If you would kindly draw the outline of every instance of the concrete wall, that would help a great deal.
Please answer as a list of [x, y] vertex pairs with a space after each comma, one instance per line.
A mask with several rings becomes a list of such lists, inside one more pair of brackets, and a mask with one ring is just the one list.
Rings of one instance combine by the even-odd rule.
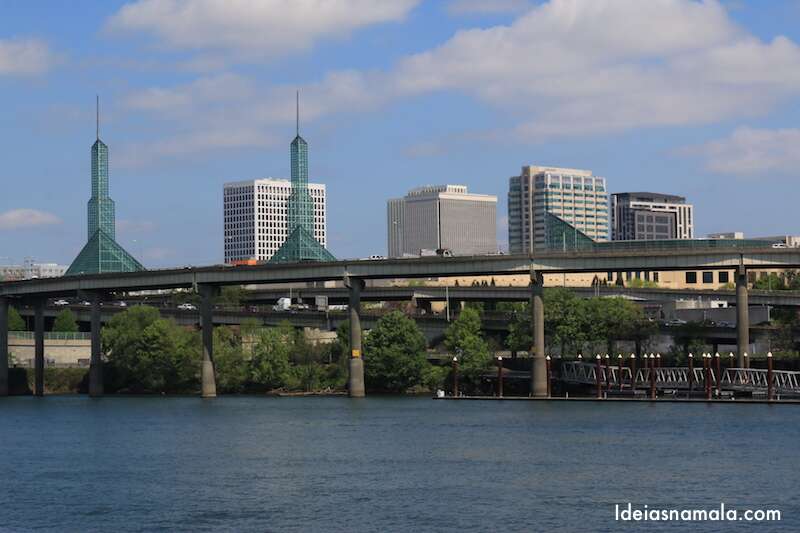
[[[88, 367], [91, 354], [91, 339], [66, 340], [45, 339], [44, 349], [45, 353], [45, 366], [71, 366]], [[13, 357], [16, 366], [34, 367], [35, 348], [33, 339], [16, 336], [10, 331], [8, 343], [9, 352]]]

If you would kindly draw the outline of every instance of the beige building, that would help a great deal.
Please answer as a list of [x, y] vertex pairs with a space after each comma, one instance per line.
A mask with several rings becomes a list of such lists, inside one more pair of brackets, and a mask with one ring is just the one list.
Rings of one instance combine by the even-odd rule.
[[387, 204], [388, 257], [401, 257], [405, 255], [420, 255], [426, 250], [433, 251], [445, 248], [455, 255], [477, 255], [494, 253], [498, 250], [496, 232], [496, 196], [470, 193], [465, 185], [440, 185], [422, 187], [411, 190], [404, 198], [390, 199]]

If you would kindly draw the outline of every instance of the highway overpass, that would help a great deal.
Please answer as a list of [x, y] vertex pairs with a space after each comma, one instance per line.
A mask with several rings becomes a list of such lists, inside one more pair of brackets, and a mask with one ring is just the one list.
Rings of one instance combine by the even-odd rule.
[[748, 268], [769, 269], [800, 268], [800, 250], [789, 248], [751, 247], [732, 241], [670, 243], [668, 247], [655, 242], [642, 241], [620, 249], [606, 249], [583, 252], [548, 252], [535, 255], [507, 255], [347, 261], [323, 263], [268, 264], [236, 267], [222, 266], [194, 267], [139, 272], [72, 276], [0, 283], [0, 395], [7, 395], [7, 317], [10, 301], [22, 300], [33, 305], [35, 310], [36, 364], [35, 393], [43, 395], [44, 329], [44, 311], [48, 298], [82, 295], [91, 301], [92, 348], [89, 387], [91, 396], [102, 395], [102, 364], [100, 340], [101, 301], [113, 294], [150, 289], [195, 288], [201, 295], [200, 318], [203, 341], [203, 356], [201, 370], [202, 396], [207, 397], [217, 396], [213, 359], [213, 301], [221, 286], [236, 285], [343, 280], [348, 290], [351, 349], [349, 391], [352, 396], [364, 396], [360, 305], [365, 279], [380, 279], [483, 276], [526, 273], [530, 275], [531, 320], [534, 337], [531, 394], [539, 397], [547, 395], [547, 387], [544, 346], [543, 274], [549, 273], [693, 270], [736, 270], [737, 341], [740, 366], [744, 363], [744, 353], [749, 342], [748, 298], [746, 272]]

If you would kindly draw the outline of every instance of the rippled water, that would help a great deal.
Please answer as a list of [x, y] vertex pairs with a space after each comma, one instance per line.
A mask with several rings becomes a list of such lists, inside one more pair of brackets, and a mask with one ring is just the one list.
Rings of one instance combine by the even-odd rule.
[[[96, 400], [75, 396], [0, 399], [0, 531], [615, 531], [621, 529], [655, 531], [800, 531], [800, 406], [559, 402], [435, 401], [424, 398], [298, 398], [222, 397], [208, 402], [195, 398], [107, 398]], [[779, 523], [624, 524], [614, 521], [614, 503], [656, 507], [717, 507], [722, 500], [728, 506], [781, 509], [784, 519]]]

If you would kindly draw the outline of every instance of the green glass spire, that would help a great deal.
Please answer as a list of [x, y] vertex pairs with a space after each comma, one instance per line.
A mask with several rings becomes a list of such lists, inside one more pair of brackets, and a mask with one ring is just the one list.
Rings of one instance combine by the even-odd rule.
[[335, 257], [322, 246], [314, 237], [314, 204], [308, 189], [308, 143], [299, 135], [299, 91], [297, 95], [296, 128], [296, 136], [290, 145], [290, 159], [292, 191], [288, 200], [287, 213], [287, 239], [272, 257], [269, 262], [331, 261], [335, 261]]
[[109, 194], [108, 146], [99, 139], [99, 96], [97, 102], [97, 113], [96, 140], [91, 149], [91, 196], [87, 208], [87, 226], [88, 236], [87, 243], [65, 274], [70, 275], [109, 272], [128, 272], [144, 270], [144, 267], [115, 241], [115, 205]]

